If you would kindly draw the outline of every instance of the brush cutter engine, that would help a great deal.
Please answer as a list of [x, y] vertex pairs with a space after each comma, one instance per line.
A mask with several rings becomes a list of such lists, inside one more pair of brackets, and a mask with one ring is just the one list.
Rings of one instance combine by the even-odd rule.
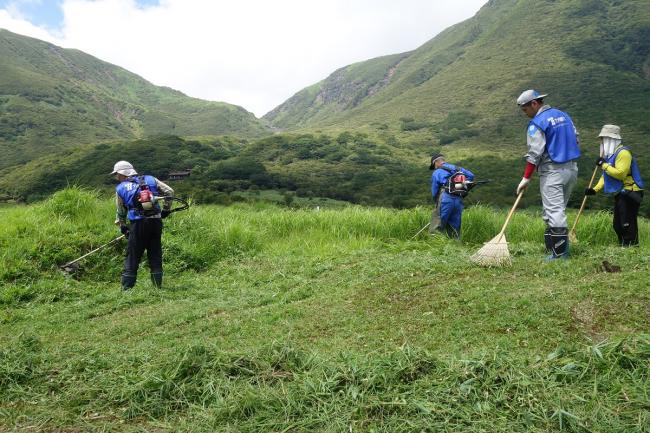
[[135, 205], [137, 211], [144, 217], [150, 217], [160, 213], [160, 206], [158, 205], [153, 193], [145, 181], [143, 176], [138, 176], [138, 185], [139, 191], [132, 201]]
[[468, 182], [466, 176], [461, 171], [457, 171], [450, 176], [445, 184], [444, 189], [448, 194], [463, 197], [467, 196], [469, 191]]
[[153, 195], [151, 191], [145, 186], [146, 189], [141, 190], [138, 197], [138, 200], [144, 210], [151, 210], [153, 207]]

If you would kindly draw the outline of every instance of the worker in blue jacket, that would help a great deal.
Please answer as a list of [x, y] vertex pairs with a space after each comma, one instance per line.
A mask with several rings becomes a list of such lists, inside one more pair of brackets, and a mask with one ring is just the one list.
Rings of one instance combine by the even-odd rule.
[[526, 129], [527, 150], [526, 165], [523, 176], [516, 190], [518, 195], [527, 189], [534, 172], [538, 170], [540, 182], [540, 190], [542, 201], [542, 217], [546, 225], [544, 236], [546, 250], [549, 254], [548, 260], [565, 259], [569, 257], [569, 236], [566, 209], [571, 193], [577, 181], [578, 170], [577, 161], [581, 154], [579, 146], [578, 132], [570, 116], [566, 113], [544, 103], [545, 94], [541, 94], [533, 88], [525, 91], [518, 97], [517, 102], [523, 112], [530, 120]]
[[639, 245], [637, 218], [643, 197], [644, 183], [636, 160], [628, 147], [622, 145], [621, 128], [616, 125], [607, 124], [602, 127], [599, 137], [601, 141], [601, 152], [596, 164], [602, 169], [603, 175], [595, 186], [585, 190], [585, 195], [593, 195], [602, 190], [605, 194], [614, 194], [613, 228], [617, 235], [620, 246], [635, 246]]
[[447, 236], [458, 239], [460, 237], [462, 212], [464, 208], [463, 199], [466, 196], [469, 189], [468, 184], [473, 181], [474, 175], [471, 171], [455, 165], [446, 162], [442, 154], [434, 154], [431, 159], [430, 169], [433, 170], [431, 181], [431, 191], [435, 206], [432, 215], [429, 231], [432, 234], [439, 232], [444, 232]]
[[[122, 290], [127, 291], [135, 286], [140, 261], [146, 249], [152, 284], [159, 289], [162, 285], [163, 267], [161, 237], [163, 228], [162, 219], [169, 215], [173, 193], [173, 189], [153, 176], [145, 175], [139, 175], [128, 161], [118, 161], [114, 166], [113, 174], [119, 182], [116, 188], [116, 215], [115, 224], [119, 226], [121, 232], [128, 238], [127, 251], [121, 280]], [[163, 207], [158, 201], [162, 198]]]

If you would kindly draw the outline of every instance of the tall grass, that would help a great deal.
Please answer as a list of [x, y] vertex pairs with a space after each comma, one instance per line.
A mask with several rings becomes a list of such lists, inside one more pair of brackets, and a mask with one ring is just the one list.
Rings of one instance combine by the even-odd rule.
[[[202, 206], [177, 214], [165, 221], [165, 264], [175, 272], [186, 270], [203, 271], [223, 259], [276, 247], [280, 242], [334, 244], [338, 241], [390, 242], [409, 241], [430, 219], [430, 208], [416, 208], [404, 210], [352, 207], [339, 210], [290, 209], [267, 206], [238, 205], [232, 207]], [[0, 281], [25, 283], [36, 280], [45, 272], [55, 271], [59, 265], [74, 259], [120, 235], [113, 224], [114, 208], [112, 201], [98, 197], [95, 192], [78, 188], [69, 188], [55, 194], [47, 201], [27, 207], [3, 209], [4, 224], [0, 227]], [[465, 244], [477, 245], [490, 239], [498, 233], [505, 219], [505, 211], [479, 205], [467, 209], [463, 216], [462, 239]], [[584, 214], [576, 231], [580, 244], [593, 246], [615, 244], [610, 213], [600, 212]], [[119, 244], [84, 259], [85, 278], [116, 278], [124, 246]], [[540, 215], [528, 212], [517, 212], [506, 233], [510, 243], [541, 242], [544, 226]], [[644, 243], [650, 234], [650, 224], [642, 219], [640, 223], [640, 237]], [[426, 241], [428, 230], [419, 235], [419, 241]]]
[[[463, 214], [463, 241], [470, 243], [479, 243], [487, 241], [499, 233], [505, 221], [505, 211], [482, 205], [478, 205], [468, 208]], [[576, 227], [576, 236], [579, 242], [590, 245], [609, 245], [616, 242], [616, 236], [612, 228], [612, 212], [604, 211], [590, 212], [586, 210]], [[545, 225], [541, 216], [541, 212], [519, 211], [514, 214], [506, 232], [506, 237], [509, 242], [542, 242]], [[640, 238], [645, 241], [650, 233], [650, 226], [646, 220], [641, 217], [640, 222]], [[569, 229], [573, 226], [575, 212], [569, 210], [568, 215]]]

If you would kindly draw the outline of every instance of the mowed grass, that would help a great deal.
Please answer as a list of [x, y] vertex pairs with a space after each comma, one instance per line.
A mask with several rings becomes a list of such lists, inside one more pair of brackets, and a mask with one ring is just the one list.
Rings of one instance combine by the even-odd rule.
[[[124, 244], [108, 247], [84, 260], [82, 269], [70, 278], [56, 268], [117, 236], [111, 201], [73, 187], [36, 206], [0, 208], [0, 282], [0, 431], [87, 432], [441, 432], [557, 432], [648, 432], [650, 424], [650, 305], [648, 245], [650, 223], [641, 219], [641, 247], [628, 249], [616, 247], [609, 214], [587, 212], [581, 219], [569, 262], [544, 263], [541, 217], [534, 213], [516, 213], [507, 233], [514, 266], [488, 269], [473, 266], [468, 257], [499, 231], [506, 212], [476, 206], [465, 211], [462, 242], [424, 235], [411, 239], [429, 220], [430, 209], [390, 210], [352, 207], [338, 210], [290, 209], [267, 206], [196, 207], [165, 220], [165, 288], [153, 290], [144, 267], [134, 291], [121, 293], [118, 284]], [[621, 272], [603, 272], [604, 259], [621, 268]]]

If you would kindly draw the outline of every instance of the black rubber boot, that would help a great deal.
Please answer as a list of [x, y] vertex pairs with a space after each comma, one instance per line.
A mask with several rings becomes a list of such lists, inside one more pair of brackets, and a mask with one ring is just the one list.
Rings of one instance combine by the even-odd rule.
[[559, 228], [551, 227], [550, 230], [550, 236], [552, 241], [551, 248], [551, 254], [548, 258], [548, 260], [563, 259], [567, 259], [569, 255], [569, 249], [568, 228]]
[[149, 275], [151, 275], [151, 280], [155, 288], [159, 289], [162, 287], [163, 273], [164, 272], [153, 272]]
[[136, 282], [137, 275], [123, 274], [122, 273], [121, 280], [122, 291], [127, 291], [134, 287], [134, 286]]
[[553, 248], [553, 240], [551, 232], [551, 230], [548, 226], [545, 230], [544, 234], [544, 238], [545, 248], [547, 253], [551, 253]]

